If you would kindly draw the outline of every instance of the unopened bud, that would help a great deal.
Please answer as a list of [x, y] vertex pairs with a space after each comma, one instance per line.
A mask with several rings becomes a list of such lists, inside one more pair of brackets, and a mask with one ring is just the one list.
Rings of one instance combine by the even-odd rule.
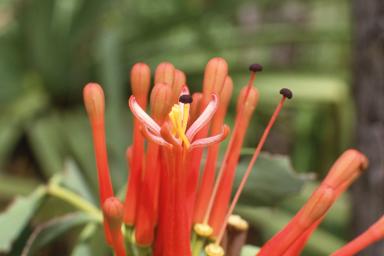
[[149, 66], [143, 63], [137, 63], [132, 67], [131, 72], [131, 86], [132, 92], [136, 99], [139, 105], [144, 109], [146, 104], [150, 85], [150, 81], [151, 77]]
[[121, 228], [124, 212], [124, 206], [122, 202], [119, 199], [115, 197], [111, 197], [106, 200], [105, 201], [103, 205], [103, 213], [104, 217], [108, 224], [111, 230], [115, 230]]
[[163, 123], [165, 118], [169, 113], [171, 107], [172, 99], [172, 89], [168, 83], [162, 82], [157, 84], [156, 84], [151, 93], [150, 100], [151, 117], [160, 125]]
[[85, 106], [91, 122], [100, 120], [100, 118], [104, 118], [105, 105], [104, 100], [104, 94], [102, 89], [101, 86], [95, 83], [88, 83], [85, 87], [83, 91], [83, 95]]
[[352, 176], [358, 171], [367, 168], [369, 163], [367, 158], [362, 154], [356, 150], [351, 149], [344, 152], [337, 160], [333, 165], [331, 169], [326, 177], [323, 182], [323, 184], [326, 184], [334, 188], [336, 188], [341, 184]]
[[174, 82], [175, 73], [175, 69], [173, 65], [171, 63], [163, 62], [157, 66], [155, 73], [154, 83], [156, 84], [164, 82], [170, 84], [168, 85], [172, 86]]
[[335, 196], [334, 190], [332, 187], [325, 185], [321, 185], [311, 196], [308, 201], [305, 205], [298, 221], [303, 227], [309, 227], [318, 219], [323, 216], [334, 202]]
[[212, 92], [216, 92], [219, 96], [220, 94], [225, 80], [227, 76], [228, 68], [227, 64], [224, 59], [218, 58], [212, 58], [208, 63], [206, 67], [205, 72], [203, 86], [203, 104], [207, 104], [210, 100]]
[[178, 98], [180, 95], [181, 90], [182, 86], [186, 84], [186, 77], [184, 73], [180, 70], [176, 69], [175, 71], [175, 75], [174, 80], [172, 87], [173, 93], [172, 105], [177, 104], [178, 102]]
[[[243, 115], [245, 117], [251, 118], [250, 117], [254, 111], [258, 102], [259, 96], [258, 90], [254, 87], [251, 87], [249, 91], [249, 93], [245, 103]], [[236, 108], [237, 113], [239, 112], [241, 108], [244, 103], [245, 98], [248, 87], [244, 87], [241, 91], [238, 97], [237, 104], [237, 110]]]

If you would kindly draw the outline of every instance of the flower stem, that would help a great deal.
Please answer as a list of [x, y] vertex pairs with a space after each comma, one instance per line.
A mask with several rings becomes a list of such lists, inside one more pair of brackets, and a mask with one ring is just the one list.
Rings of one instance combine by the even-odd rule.
[[88, 213], [100, 222], [103, 220], [101, 211], [91, 204], [73, 192], [69, 190], [54, 184], [52, 184], [48, 186], [48, 192], [49, 194], [69, 203], [70, 204], [83, 211]]
[[132, 245], [132, 236], [134, 233], [134, 226], [131, 226], [125, 225], [125, 242], [127, 254], [127, 256], [135, 256], [135, 254]]

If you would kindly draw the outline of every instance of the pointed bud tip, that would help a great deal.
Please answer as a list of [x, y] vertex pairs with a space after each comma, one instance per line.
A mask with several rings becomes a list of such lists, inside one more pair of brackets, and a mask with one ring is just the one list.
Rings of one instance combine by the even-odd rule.
[[367, 169], [368, 169], [369, 165], [369, 161], [367, 157], [363, 154], [361, 154], [362, 160], [361, 159], [360, 171], [363, 172]]
[[285, 88], [284, 88], [280, 90], [280, 94], [281, 94], [285, 97], [289, 99], [291, 99], [293, 95], [292, 94], [292, 93], [289, 89]]
[[83, 93], [83, 97], [86, 109], [89, 116], [91, 120], [93, 120], [104, 117], [104, 94], [102, 89], [100, 85], [96, 83], [88, 83], [84, 88]]
[[193, 99], [191, 95], [185, 94], [186, 95], [181, 95], [179, 98], [179, 102], [183, 103], [186, 104], [184, 103], [191, 104], [193, 101]]
[[261, 65], [257, 63], [254, 63], [249, 66], [249, 70], [254, 72], [261, 71], [262, 71], [262, 67]]
[[123, 203], [117, 198], [115, 197], [111, 197], [107, 199], [106, 199], [104, 203], [103, 204], [103, 215], [107, 222], [110, 227], [120, 227], [122, 223], [124, 212], [124, 207]]

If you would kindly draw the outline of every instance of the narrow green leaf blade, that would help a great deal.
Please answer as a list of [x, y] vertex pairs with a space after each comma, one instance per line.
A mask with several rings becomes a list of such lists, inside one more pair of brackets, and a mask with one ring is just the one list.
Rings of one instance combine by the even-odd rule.
[[47, 245], [64, 234], [68, 231], [74, 228], [87, 223], [94, 220], [94, 218], [87, 214], [83, 213], [71, 213], [63, 216], [52, 219], [38, 226], [32, 234], [29, 239], [23, 251], [22, 255], [27, 256], [31, 255], [39, 249]]
[[11, 204], [6, 211], [2, 212], [0, 216], [0, 238], [0, 253], [6, 253], [10, 251], [13, 243], [21, 233], [29, 221], [41, 204], [47, 192], [46, 187], [40, 185], [30, 196], [26, 197], [21, 196], [16, 198]]

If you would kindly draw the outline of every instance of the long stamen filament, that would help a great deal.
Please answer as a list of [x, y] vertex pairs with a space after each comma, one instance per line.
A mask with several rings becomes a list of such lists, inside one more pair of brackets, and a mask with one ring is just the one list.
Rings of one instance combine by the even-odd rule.
[[257, 147], [249, 165], [243, 178], [239, 187], [231, 204], [220, 231], [218, 236], [215, 242], [215, 244], [217, 247], [220, 243], [223, 237], [228, 220], [233, 211], [236, 204], [251, 170], [259, 154], [268, 134], [278, 114], [279, 113], [286, 98], [287, 97], [283, 96], [272, 117], [266, 129], [263, 134], [261, 139]]
[[[230, 140], [221, 165], [212, 192], [208, 206], [206, 212], [203, 222], [203, 224], [208, 224], [210, 214], [211, 214], [213, 203], [215, 199], [220, 183], [222, 177], [225, 169], [227, 160], [231, 151], [230, 148], [231, 148], [233, 143], [234, 143], [234, 137], [236, 136], [231, 136]], [[245, 103], [247, 99], [254, 80], [257, 71], [253, 71], [247, 89], [247, 91], [244, 97], [244, 103], [241, 107], [238, 117], [235, 121], [235, 125], [233, 131], [232, 129], [232, 134], [236, 134], [237, 131], [239, 126], [239, 122], [238, 122], [243, 114], [245, 107]]]

